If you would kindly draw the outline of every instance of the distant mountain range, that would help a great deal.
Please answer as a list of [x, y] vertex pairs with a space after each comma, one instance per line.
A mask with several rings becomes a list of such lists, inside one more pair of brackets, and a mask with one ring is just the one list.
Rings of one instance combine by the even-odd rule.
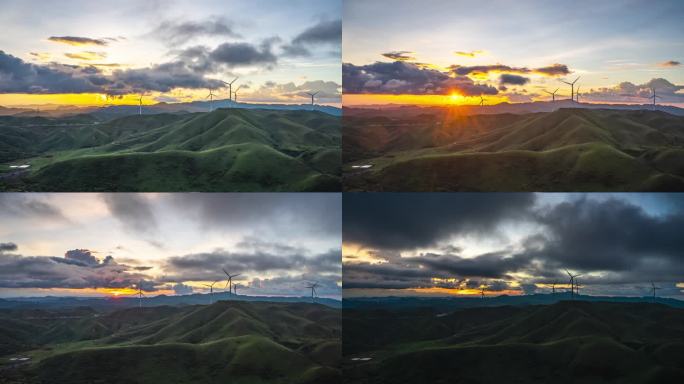
[[[7, 116], [34, 117], [38, 116], [47, 117], [63, 117], [78, 114], [91, 114], [101, 119], [111, 119], [124, 116], [139, 114], [139, 105], [116, 105], [99, 107], [89, 106], [84, 107], [78, 106], [56, 106], [29, 108], [19, 107], [15, 108], [0, 106], [0, 116]], [[256, 109], [283, 110], [298, 110], [317, 111], [336, 116], [341, 116], [342, 108], [324, 105], [296, 104], [277, 104], [245, 103], [228, 100], [214, 100], [211, 104], [212, 109], [225, 108]], [[151, 105], [144, 105], [142, 109], [143, 114], [178, 113], [209, 112], [211, 102], [205, 101], [195, 101], [186, 103], [159, 103]]]
[[[141, 301], [136, 297], [72, 297], [47, 296], [43, 297], [27, 297], [0, 299], [0, 309], [32, 308], [49, 309], [88, 307], [98, 310], [109, 310], [133, 307], [137, 307]], [[161, 295], [142, 298], [142, 305], [147, 307], [158, 306], [177, 306], [209, 304], [210, 294], [197, 294], [171, 296]], [[312, 303], [312, 298], [307, 296], [295, 297], [237, 295], [224, 292], [215, 292], [211, 300], [216, 301], [223, 300], [253, 302]], [[334, 308], [341, 308], [342, 301], [328, 298], [316, 298], [313, 302]]]
[[[373, 309], [382, 308], [395, 310], [400, 309], [433, 308], [437, 310], [453, 310], [461, 308], [508, 306], [548, 305], [573, 299], [569, 292], [560, 292], [555, 294], [537, 294], [513, 296], [503, 295], [483, 298], [477, 297], [460, 297], [456, 296], [440, 297], [369, 297], [343, 298], [343, 308], [356, 309]], [[574, 299], [578, 301], [593, 302], [638, 303], [654, 303], [653, 297], [596, 296], [586, 295], [575, 295]], [[671, 298], [656, 297], [654, 302], [676, 308], [684, 308], [684, 301]]]
[[460, 114], [466, 115], [489, 114], [503, 114], [507, 113], [520, 114], [543, 112], [552, 112], [564, 108], [619, 110], [656, 110], [684, 117], [684, 108], [666, 105], [658, 105], [654, 108], [652, 104], [622, 104], [588, 103], [567, 100], [541, 101], [522, 103], [503, 103], [482, 106], [474, 105], [440, 106], [403, 105], [397, 104], [375, 105], [344, 107], [344, 116], [359, 116], [373, 114], [377, 114], [377, 111], [393, 112], [396, 117], [397, 114], [414, 115], [425, 113], [431, 113], [436, 110], [442, 110], [446, 109], [456, 111]]

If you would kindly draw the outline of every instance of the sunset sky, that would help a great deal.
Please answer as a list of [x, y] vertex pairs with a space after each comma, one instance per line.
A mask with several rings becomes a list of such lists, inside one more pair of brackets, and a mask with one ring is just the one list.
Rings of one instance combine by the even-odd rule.
[[552, 283], [569, 286], [565, 269], [582, 274], [578, 279], [582, 294], [638, 296], [650, 295], [651, 281], [659, 285], [659, 296], [684, 298], [684, 257], [681, 252], [684, 242], [680, 232], [684, 222], [684, 196], [680, 194], [654, 194], [476, 193], [365, 193], [345, 195], [343, 214], [343, 276], [344, 296], [480, 295], [480, 287], [487, 287], [487, 295], [550, 293]]
[[242, 275], [235, 281], [241, 285], [239, 293], [250, 295], [284, 295], [307, 296], [306, 281], [319, 282], [319, 296], [340, 298], [341, 292], [341, 196], [337, 194], [259, 194], [125, 194], [47, 194], [1, 193], [0, 201], [0, 297], [60, 295], [75, 296], [112, 296], [133, 294], [135, 285], [142, 280], [148, 295], [205, 292], [204, 283], [221, 280], [217, 287], [222, 291], [225, 284], [221, 267]]
[[656, 86], [660, 104], [684, 105], [684, 27], [681, 22], [684, 3], [678, 0], [554, 1], [529, 0], [515, 1], [498, 0], [482, 2], [458, 0], [382, 0], [374, 1], [350, 0], [344, 2], [343, 61], [344, 105], [397, 103], [414, 104], [479, 104], [481, 95], [491, 104], [505, 101], [520, 102], [550, 100], [551, 96], [543, 92], [559, 89], [556, 100], [570, 97], [570, 87], [562, 83], [558, 79], [573, 80], [579, 76], [580, 102], [648, 103], [649, 87]]
[[[272, 102], [307, 103], [306, 91], [320, 91], [318, 102], [325, 104], [340, 104], [341, 1], [294, 0], [286, 2], [275, 0], [241, 0], [231, 1], [211, 0], [183, 1], [165, 0], [145, 1], [125, 0], [109, 3], [99, 1], [69, 0], [54, 2], [15, 0], [0, 0], [0, 23], [4, 30], [0, 37], [0, 106], [44, 104], [94, 105], [138, 103], [136, 94], [145, 93], [145, 103], [189, 101], [206, 98], [209, 88], [223, 87], [219, 80], [230, 81], [237, 76], [241, 77], [232, 90], [240, 86], [239, 100], [247, 102]], [[228, 98], [228, 89], [218, 89], [219, 99]], [[106, 100], [105, 94], [116, 96]]]

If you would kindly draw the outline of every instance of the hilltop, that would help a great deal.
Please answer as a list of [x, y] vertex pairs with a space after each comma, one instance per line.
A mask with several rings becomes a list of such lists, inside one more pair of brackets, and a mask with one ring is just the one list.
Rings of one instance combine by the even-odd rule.
[[[297, 110], [291, 111], [232, 109], [219, 109], [210, 113], [134, 115], [103, 122], [91, 115], [81, 115], [60, 119], [37, 117], [0, 117], [0, 163], [0, 189], [26, 191], [335, 191], [340, 189], [340, 119], [322, 112]], [[29, 165], [29, 169], [19, 170], [10, 166]]]
[[445, 312], [424, 308], [398, 312], [384, 309], [366, 310], [345, 310], [343, 320], [344, 331], [344, 381], [351, 383], [500, 383], [515, 378], [515, 383], [626, 383], [681, 382], [684, 378], [684, 309], [657, 304], [562, 301], [551, 305], [481, 307]]
[[[55, 383], [151, 383], [155, 382], [196, 383], [222, 383], [228, 380], [237, 383], [332, 383], [340, 381], [341, 327], [339, 310], [317, 304], [219, 301], [211, 305], [178, 307], [167, 306], [135, 308], [99, 313], [87, 307], [68, 310], [18, 310], [0, 311], [0, 363], [0, 371], [11, 377], [8, 382]], [[18, 354], [31, 358], [28, 364], [16, 365], [9, 358]]]
[[394, 117], [391, 113], [345, 117], [343, 146], [345, 189], [351, 191], [364, 190], [377, 191], [635, 191], [684, 190], [684, 117], [672, 115], [665, 112], [641, 110], [560, 109], [553, 112], [487, 115], [450, 115], [446, 112]]

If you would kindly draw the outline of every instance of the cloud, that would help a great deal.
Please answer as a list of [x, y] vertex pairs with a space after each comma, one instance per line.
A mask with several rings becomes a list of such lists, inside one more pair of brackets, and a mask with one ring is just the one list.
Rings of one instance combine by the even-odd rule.
[[178, 283], [172, 286], [172, 288], [176, 295], [185, 295], [193, 293], [193, 288], [190, 286], [180, 283]]
[[673, 60], [669, 60], [658, 64], [660, 65], [658, 66], [665, 67], [676, 67], [681, 65], [681, 62]]
[[613, 87], [604, 87], [583, 92], [582, 95], [586, 100], [597, 101], [650, 103], [649, 99], [652, 95], [652, 89], [655, 88], [659, 103], [680, 103], [684, 102], [684, 93], [680, 92], [684, 90], [684, 86], [676, 85], [663, 78], [655, 78], [643, 84], [636, 84], [629, 82], [623, 82]]
[[383, 56], [396, 61], [415, 61], [414, 52], [406, 51], [394, 51], [392, 52], [383, 53], [382, 56]]
[[325, 81], [317, 80], [315, 81], [307, 81], [299, 85], [292, 82], [284, 83], [267, 82], [247, 94], [246, 97], [251, 100], [256, 100], [264, 102], [295, 101], [307, 102], [311, 99], [307, 92], [318, 92], [315, 99], [320, 103], [331, 103], [341, 101], [341, 86], [333, 81]]
[[36, 218], [44, 221], [55, 220], [66, 220], [61, 210], [57, 207], [44, 199], [35, 198], [29, 194], [21, 193], [0, 193], [0, 216], [18, 218]]
[[84, 37], [66, 36], [52, 36], [47, 39], [53, 42], [71, 45], [74, 46], [95, 45], [98, 46], [107, 46], [109, 42], [105, 39], [96, 39]]
[[169, 45], [176, 46], [184, 44], [198, 37], [209, 36], [228, 37], [239, 38], [241, 35], [235, 32], [233, 23], [221, 17], [212, 17], [205, 20], [197, 21], [182, 21], [178, 20], [170, 21], [164, 21], [157, 26], [150, 34]]
[[7, 242], [9, 243], [0, 243], [0, 253], [5, 252], [12, 251], [16, 251], [18, 248], [16, 244], [11, 242]]
[[458, 56], [467, 57], [473, 58], [477, 56], [483, 55], [485, 52], [481, 50], [475, 50], [473, 51], [468, 51], [470, 52], [462, 51], [455, 51], [454, 54]]
[[[147, 276], [139, 273], [131, 273], [128, 266], [116, 263], [110, 255], [102, 260], [95, 259], [91, 251], [83, 249], [78, 249], [65, 252], [65, 257], [33, 256], [0, 253], [0, 287], [5, 288], [72, 288], [76, 289], [93, 288], [118, 288], [133, 287], [141, 280], [146, 281]], [[154, 285], [152, 282], [147, 285]]]
[[382, 193], [384, 194], [346, 194], [343, 209], [343, 237], [345, 241], [373, 248], [390, 249], [410, 249], [435, 245], [439, 242], [448, 239], [456, 233], [491, 233], [503, 218], [512, 219], [526, 215], [534, 203], [535, 197], [531, 194], [518, 194], [488, 195], [484, 199], [477, 193], [460, 193], [458, 199], [449, 194], [433, 193], [407, 194]]
[[108, 193], [101, 196], [113, 217], [120, 221], [125, 229], [132, 232], [145, 234], [157, 231], [157, 223], [156, 218], [146, 198], [142, 194], [128, 193]]
[[104, 52], [85, 51], [77, 53], [65, 53], [64, 56], [72, 59], [89, 61], [96, 60], [100, 60], [105, 59], [108, 55]]
[[568, 75], [570, 71], [566, 65], [560, 64], [554, 64], [549, 66], [536, 68], [516, 67], [500, 64], [493, 65], [464, 66], [456, 65], [451, 65], [450, 70], [454, 73], [460, 75], [485, 74], [492, 73], [525, 74], [535, 74], [553, 77]]
[[203, 74], [196, 71], [191, 68], [185, 63], [181, 61], [176, 61], [157, 65], [147, 68], [119, 70], [115, 70], [102, 88], [105, 93], [112, 94], [143, 93], [149, 91], [168, 92], [176, 88], [199, 89], [219, 88], [224, 85], [218, 80], [206, 78]]
[[530, 79], [526, 77], [517, 75], [506, 74], [502, 74], [500, 77], [500, 84], [520, 85], [524, 85], [530, 82]]
[[282, 46], [284, 56], [307, 56], [311, 55], [310, 48], [322, 45], [332, 45], [338, 47], [341, 45], [342, 31], [342, 22], [340, 18], [336, 20], [323, 20], [312, 26], [307, 28], [293, 39], [290, 44]]
[[355, 94], [371, 93], [376, 94], [448, 94], [455, 92], [468, 96], [488, 94], [492, 95], [498, 93], [497, 89], [489, 85], [476, 83], [468, 77], [462, 76], [453, 77], [446, 73], [433, 69], [422, 67], [416, 64], [402, 61], [396, 61], [391, 63], [377, 62], [369, 65], [359, 66], [347, 63], [343, 64], [343, 93]]

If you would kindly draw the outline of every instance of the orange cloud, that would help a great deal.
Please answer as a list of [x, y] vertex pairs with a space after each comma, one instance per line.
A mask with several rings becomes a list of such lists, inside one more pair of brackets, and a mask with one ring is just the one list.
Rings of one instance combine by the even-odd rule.
[[72, 59], [79, 60], [83, 60], [88, 61], [105, 59], [107, 56], [107, 54], [103, 52], [85, 51], [84, 52], [74, 53], [65, 53], [64, 56]]
[[469, 52], [465, 51], [455, 51], [454, 54], [458, 56], [473, 58], [477, 56], [480, 56], [486, 54], [486, 52], [482, 50], [474, 50]]

